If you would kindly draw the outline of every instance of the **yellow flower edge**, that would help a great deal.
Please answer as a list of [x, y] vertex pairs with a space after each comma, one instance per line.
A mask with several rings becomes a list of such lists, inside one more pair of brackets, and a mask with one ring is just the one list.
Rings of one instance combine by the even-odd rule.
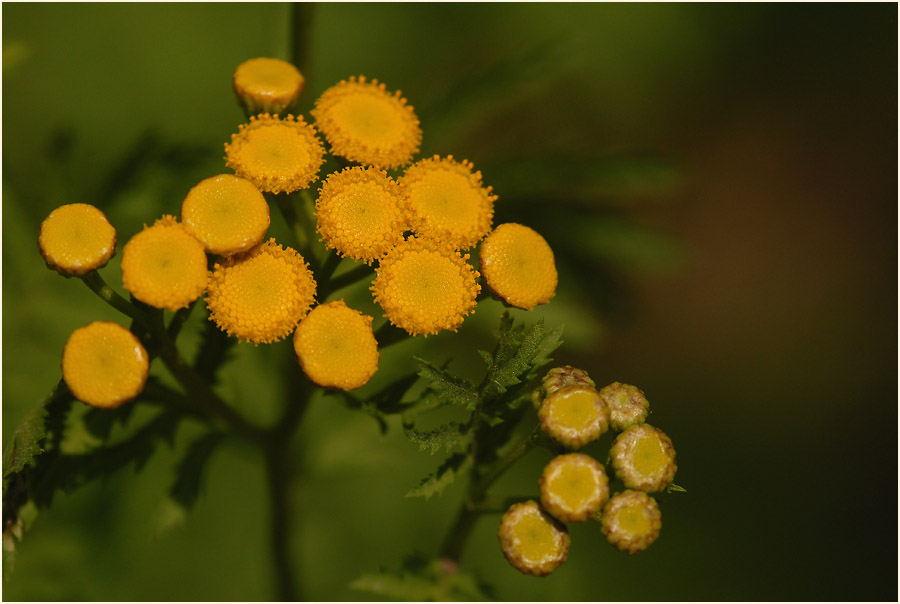
[[315, 307], [299, 324], [294, 334], [293, 343], [300, 365], [309, 379], [319, 386], [344, 390], [353, 390], [366, 384], [378, 370], [379, 352], [372, 328], [373, 318], [347, 306], [342, 299]]
[[220, 329], [237, 338], [254, 344], [275, 342], [290, 335], [315, 301], [316, 283], [303, 257], [293, 249], [277, 244], [273, 237], [246, 252], [231, 256], [214, 266], [207, 290], [207, 304], [210, 320], [215, 322]]
[[151, 306], [173, 310], [185, 307], [201, 296], [207, 285], [207, 259], [203, 245], [193, 236], [172, 215], [165, 215], [150, 226], [145, 228], [130, 239], [124, 246], [121, 265], [124, 287], [137, 299]]
[[261, 191], [272, 193], [292, 192], [304, 189], [317, 180], [319, 171], [324, 161], [324, 149], [313, 126], [305, 122], [302, 116], [288, 115], [284, 118], [264, 113], [250, 118], [249, 124], [240, 124], [239, 132], [232, 135], [231, 143], [225, 143], [226, 163], [237, 175], [250, 181]]
[[539, 305], [548, 303], [555, 295], [558, 278], [553, 252], [542, 236], [529, 227], [515, 223], [506, 223], [498, 226], [482, 242], [480, 260], [481, 270], [486, 284], [493, 294], [508, 304], [515, 307], [530, 310]]
[[657, 502], [643, 491], [627, 490], [613, 496], [604, 507], [601, 518], [601, 526], [608, 542], [621, 551], [633, 554], [646, 550], [658, 537], [662, 527], [661, 514]]
[[610, 450], [611, 463], [617, 477], [630, 489], [648, 492], [659, 492], [671, 483], [674, 478], [677, 468], [675, 461], [675, 450], [672, 442], [662, 430], [645, 423], [633, 426], [618, 435]]
[[149, 356], [139, 340], [127, 329], [115, 323], [103, 321], [96, 321], [74, 331], [68, 339], [63, 352], [62, 365], [63, 378], [70, 390], [77, 399], [89, 405], [101, 408], [114, 408], [136, 397], [143, 389], [149, 370]]
[[385, 85], [376, 79], [368, 80], [363, 76], [351, 77], [326, 90], [317, 100], [311, 112], [317, 127], [331, 147], [332, 153], [358, 163], [388, 169], [397, 168], [409, 163], [421, 144], [422, 132], [413, 109], [399, 91], [388, 93]]
[[202, 180], [189, 191], [181, 205], [181, 221], [187, 231], [200, 241], [207, 252], [219, 255], [228, 255], [246, 251], [261, 242], [270, 225], [270, 212], [268, 204], [260, 191], [249, 181], [234, 175], [222, 174]]
[[457, 163], [451, 154], [445, 158], [436, 155], [431, 158], [424, 159], [407, 168], [401, 180], [402, 195], [410, 216], [412, 230], [421, 237], [450, 242], [456, 248], [462, 250], [470, 248], [487, 235], [491, 227], [496, 196], [491, 194], [491, 187], [482, 187], [482, 176], [467, 159]]
[[304, 88], [305, 80], [300, 71], [292, 64], [277, 58], [258, 57], [250, 59], [240, 64], [235, 70], [232, 77], [234, 90], [241, 104], [247, 112], [252, 114], [265, 113], [281, 113], [292, 107]]
[[600, 394], [610, 411], [610, 426], [613, 430], [621, 432], [634, 425], [643, 423], [646, 419], [649, 412], [649, 403], [643, 391], [632, 385], [615, 382], [598, 390]]
[[596, 386], [595, 382], [591, 379], [586, 371], [567, 365], [552, 368], [542, 379], [541, 386], [535, 389], [532, 393], [532, 401], [536, 409], [539, 408], [544, 399], [558, 390], [563, 387], [571, 385], [583, 385], [593, 388]]
[[544, 468], [539, 484], [542, 505], [545, 510], [561, 522], [584, 522], [599, 512], [609, 497], [609, 482], [603, 466], [593, 458], [582, 453], [570, 453], [557, 456]]
[[82, 275], [105, 266], [115, 253], [116, 247], [116, 232], [102, 211], [90, 204], [76, 203], [61, 206], [52, 211], [41, 224], [38, 241], [40, 251], [47, 265], [63, 275]]
[[578, 449], [598, 439], [608, 428], [608, 411], [602, 399], [594, 388], [583, 384], [574, 384], [558, 389], [544, 399], [538, 411], [538, 416], [542, 430], [553, 439], [571, 449]]
[[431, 241], [412, 238], [392, 249], [382, 260], [376, 271], [377, 275], [371, 287], [375, 300], [384, 309], [384, 316], [394, 325], [405, 330], [411, 335], [432, 335], [444, 330], [456, 330], [468, 314], [473, 313], [480, 288], [476, 281], [478, 274], [467, 261], [469, 256]]
[[322, 185], [316, 203], [317, 229], [327, 248], [334, 249], [343, 257], [347, 257], [370, 264], [404, 241], [403, 234], [407, 227], [407, 216], [401, 207], [398, 184], [385, 171], [371, 167], [348, 167], [342, 171], [331, 174]]
[[523, 573], [536, 576], [547, 576], [567, 560], [570, 543], [570, 537], [565, 527], [542, 510], [535, 501], [530, 501], [513, 504], [502, 517], [498, 534], [502, 550], [508, 561], [517, 569]]

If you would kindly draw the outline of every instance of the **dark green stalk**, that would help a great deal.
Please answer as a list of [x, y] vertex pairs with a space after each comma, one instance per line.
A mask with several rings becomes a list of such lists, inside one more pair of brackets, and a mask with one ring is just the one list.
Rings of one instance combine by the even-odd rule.
[[136, 321], [145, 325], [149, 323], [150, 318], [147, 314], [120, 295], [107, 284], [96, 270], [81, 276], [81, 280], [102, 299], [111, 306]]
[[367, 277], [371, 276], [373, 269], [369, 266], [363, 264], [355, 267], [344, 273], [325, 282], [320, 284], [318, 295], [318, 299], [323, 302], [334, 293]]

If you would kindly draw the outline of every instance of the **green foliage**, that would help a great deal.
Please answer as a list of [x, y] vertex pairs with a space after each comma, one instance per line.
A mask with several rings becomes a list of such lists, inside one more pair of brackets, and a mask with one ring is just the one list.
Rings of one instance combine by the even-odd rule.
[[435, 472], [424, 478], [418, 486], [407, 493], [405, 497], [423, 497], [427, 500], [436, 494], [440, 494], [450, 485], [454, 482], [458, 475], [462, 474], [470, 468], [472, 464], [472, 459], [470, 455], [463, 453], [456, 453], [448, 458], [439, 466]]
[[224, 434], [217, 432], [210, 432], [200, 437], [192, 443], [182, 461], [176, 469], [176, 480], [171, 489], [170, 494], [173, 500], [187, 510], [193, 506], [199, 496], [203, 471], [212, 455], [224, 438]]
[[462, 406], [470, 410], [475, 409], [478, 403], [478, 393], [473, 385], [461, 378], [453, 376], [444, 370], [435, 367], [423, 359], [416, 358], [419, 368], [418, 375], [427, 381], [428, 388], [435, 392], [445, 402]]
[[429, 559], [420, 555], [407, 557], [400, 571], [384, 571], [364, 574], [351, 583], [350, 588], [394, 601], [486, 601], [495, 599], [489, 587], [470, 573], [461, 572], [455, 563], [446, 559]]

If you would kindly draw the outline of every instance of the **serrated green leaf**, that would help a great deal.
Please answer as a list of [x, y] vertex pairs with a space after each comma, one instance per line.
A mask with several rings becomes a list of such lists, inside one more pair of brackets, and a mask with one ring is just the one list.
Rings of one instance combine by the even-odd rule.
[[[64, 382], [60, 381], [53, 393], [41, 400], [29, 411], [13, 435], [4, 454], [4, 481], [3, 488], [5, 493], [9, 476], [22, 471], [25, 467], [33, 464], [35, 457], [44, 452], [43, 442], [47, 434], [47, 426], [50, 406], [59, 401], [71, 402], [72, 396]], [[60, 418], [54, 418], [57, 424]]]
[[401, 571], [383, 571], [376, 573], [365, 573], [349, 585], [351, 589], [367, 592], [394, 601], [485, 601], [494, 599], [490, 587], [469, 573], [461, 572], [456, 564], [438, 559], [429, 559], [419, 554], [405, 558]]
[[489, 368], [493, 365], [494, 359], [493, 355], [490, 352], [478, 349], [477, 352], [484, 362], [487, 367]]
[[405, 497], [424, 497], [429, 500], [434, 494], [440, 494], [451, 484], [452, 484], [458, 475], [468, 470], [472, 462], [470, 455], [462, 453], [457, 453], [446, 459], [436, 471], [421, 481], [419, 485], [407, 493]]
[[459, 405], [471, 410], [477, 406], [479, 397], [475, 387], [464, 379], [455, 377], [444, 370], [436, 367], [424, 360], [416, 357], [419, 367], [418, 375], [428, 381], [428, 387], [449, 403]]
[[432, 455], [442, 449], [451, 450], [456, 447], [468, 443], [470, 438], [466, 431], [465, 425], [458, 422], [451, 422], [431, 431], [419, 431], [409, 427], [405, 427], [405, 432], [408, 438], [420, 447], [420, 450], [428, 450]]
[[176, 480], [171, 489], [170, 494], [173, 500], [184, 508], [189, 509], [196, 502], [200, 491], [203, 473], [207, 463], [218, 446], [222, 442], [224, 435], [218, 432], [213, 432], [204, 435], [191, 445], [182, 461], [176, 469]]
[[486, 400], [492, 400], [506, 392], [509, 388], [533, 377], [538, 368], [550, 361], [549, 356], [561, 343], [562, 327], [557, 328], [549, 332], [545, 332], [543, 319], [538, 320], [529, 330], [516, 329], [509, 324], [511, 320], [505, 312], [501, 322], [501, 333], [494, 359], [489, 369], [482, 387], [482, 391]]

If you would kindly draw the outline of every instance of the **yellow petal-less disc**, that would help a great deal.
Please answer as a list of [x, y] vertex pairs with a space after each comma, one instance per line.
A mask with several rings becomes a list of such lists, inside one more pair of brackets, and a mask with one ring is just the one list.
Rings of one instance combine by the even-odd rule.
[[506, 223], [498, 226], [483, 242], [481, 248], [481, 270], [487, 285], [492, 292], [511, 306], [530, 310], [538, 305], [547, 303], [555, 294], [558, 279], [553, 252], [542, 236], [528, 227], [514, 223]]
[[566, 528], [543, 511], [535, 501], [526, 502], [513, 504], [502, 517], [499, 532], [501, 547], [506, 558], [513, 566], [523, 573], [538, 576], [546, 576], [567, 560], [570, 543], [570, 538]]
[[146, 227], [127, 242], [123, 250], [121, 267], [124, 286], [135, 298], [151, 306], [173, 310], [185, 307], [198, 298], [206, 288], [207, 278], [207, 260], [203, 245], [184, 228], [173, 216], [165, 215], [151, 226]]
[[250, 114], [266, 113], [281, 113], [293, 105], [303, 90], [305, 79], [295, 66], [280, 59], [261, 57], [248, 60], [240, 64], [233, 73], [233, 86], [238, 99]]
[[88, 204], [77, 203], [59, 206], [42, 222], [39, 237], [39, 248], [48, 266], [65, 275], [82, 275], [105, 265], [115, 253], [116, 245], [116, 232], [103, 212], [97, 208]]
[[233, 175], [223, 174], [203, 180], [191, 189], [182, 203], [181, 214], [182, 225], [202, 243], [208, 252], [220, 255], [229, 255], [247, 250], [261, 242], [270, 225], [270, 213], [268, 204], [262, 194], [251, 182]]
[[373, 318], [350, 308], [341, 300], [317, 306], [298, 325], [293, 338], [294, 348], [303, 371], [311, 381], [323, 387], [351, 390], [365, 385], [377, 371], [379, 358], [378, 348], [372, 329]]
[[64, 381], [78, 400], [93, 406], [104, 408], [112, 408], [136, 397], [144, 387], [149, 369], [149, 360], [146, 350], [132, 333], [118, 324], [102, 321], [97, 321], [74, 331], [69, 338], [63, 351], [62, 368]]
[[557, 456], [544, 468], [540, 481], [541, 504], [549, 513], [562, 522], [584, 522], [599, 512], [609, 497], [608, 479], [602, 465], [591, 457], [582, 453], [571, 453]]
[[655, 500], [644, 492], [631, 490], [627, 490], [613, 496], [604, 507], [601, 519], [601, 527], [608, 541], [619, 550], [633, 554], [647, 549], [659, 536], [661, 529], [661, 513]]

